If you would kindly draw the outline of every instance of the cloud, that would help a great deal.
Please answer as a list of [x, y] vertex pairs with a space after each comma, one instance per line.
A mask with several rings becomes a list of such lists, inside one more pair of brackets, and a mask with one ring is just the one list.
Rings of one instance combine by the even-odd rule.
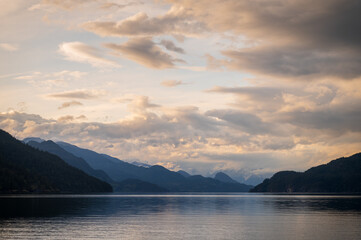
[[330, 77], [349, 79], [355, 78], [361, 75], [361, 68], [360, 53], [347, 50], [331, 50], [327, 51], [315, 49], [310, 49], [302, 47], [297, 47], [277, 46], [272, 45], [265, 47], [259, 47], [236, 50], [229, 50], [221, 52], [230, 60], [223, 61], [223, 64], [230, 69], [270, 76], [290, 78], [302, 78], [308, 80], [311, 78]]
[[16, 14], [20, 13], [18, 12], [20, 11], [29, 4], [29, 1], [25, 0], [14, 0], [12, 1], [3, 1], [1, 5], [2, 5], [0, 12], [0, 17], [5, 17], [10, 16]]
[[[232, 94], [237, 97], [231, 108], [215, 109], [204, 112], [195, 107], [167, 107], [152, 103], [147, 96], [126, 96], [120, 101], [127, 104], [131, 115], [112, 123], [84, 122], [85, 117], [63, 116], [57, 120], [47, 119], [40, 116], [23, 113], [11, 112], [0, 114], [0, 127], [20, 138], [31, 136], [63, 140], [125, 159], [140, 159], [154, 164], [158, 162], [170, 162], [182, 168], [200, 166], [204, 169], [214, 168], [218, 166], [230, 166], [249, 169], [267, 169], [267, 171], [285, 169], [304, 169], [343, 155], [349, 155], [358, 151], [361, 140], [361, 130], [359, 126], [361, 111], [356, 103], [360, 101], [361, 95], [352, 94], [359, 89], [357, 83], [351, 88], [349, 84], [310, 83], [302, 83], [303, 87], [286, 88], [261, 86], [232, 88], [220, 87], [212, 89], [212, 93]], [[75, 93], [67, 92], [59, 93], [58, 97], [80, 97], [75, 90]], [[277, 108], [269, 109], [269, 103], [277, 99]], [[256, 106], [241, 108], [241, 104]], [[300, 88], [300, 92], [294, 92], [294, 88]], [[79, 94], [83, 98], [88, 95]], [[112, 148], [103, 147], [113, 145]]]
[[134, 1], [124, 4], [120, 4], [113, 2], [102, 1], [96, 0], [41, 0], [40, 3], [33, 5], [28, 9], [30, 10], [45, 9], [50, 9], [50, 7], [52, 7], [59, 8], [63, 10], [70, 11], [84, 7], [84, 8], [89, 6], [87, 5], [95, 5], [97, 8], [102, 9], [122, 9], [129, 6], [142, 4], [142, 2], [138, 1]]
[[16, 45], [7, 43], [0, 43], [0, 49], [1, 49], [5, 51], [11, 52], [18, 51], [19, 49]]
[[271, 123], [267, 123], [257, 116], [253, 114], [248, 113], [235, 110], [227, 109], [223, 109], [219, 110], [211, 110], [205, 113], [207, 116], [211, 116], [225, 121], [231, 124], [232, 128], [238, 128], [242, 131], [251, 134], [277, 134], [276, 125]]
[[147, 38], [134, 38], [136, 39], [131, 39], [127, 42], [123, 44], [119, 44], [109, 43], [105, 44], [104, 46], [113, 50], [113, 54], [117, 55], [121, 55], [149, 68], [160, 69], [170, 68], [174, 67], [175, 62], [183, 62], [182, 60], [174, 58], [168, 54], [162, 51], [162, 49], [155, 45], [155, 44], [151, 39]]
[[[190, 17], [204, 24], [209, 31], [219, 33], [230, 33], [236, 36], [241, 36], [245, 41], [242, 48], [229, 46], [221, 51], [227, 59], [222, 63], [230, 69], [273, 77], [281, 77], [291, 79], [295, 78], [308, 80], [323, 77], [335, 77], [341, 79], [358, 78], [360, 74], [361, 33], [355, 30], [359, 25], [359, 13], [361, 9], [361, 3], [351, 0], [342, 0], [320, 1], [303, 0], [287, 1], [272, 0], [265, 2], [261, 0], [252, 1], [246, 0], [202, 0], [195, 3], [187, 0], [168, 0], [174, 7], [187, 9], [187, 17], [183, 17], [184, 21]], [[247, 45], [246, 41], [253, 43]]]
[[106, 9], [122, 9], [126, 7], [134, 5], [139, 5], [144, 3], [141, 1], [134, 1], [134, 0], [130, 2], [125, 4], [120, 4], [112, 2], [106, 2], [101, 4], [101, 8]]
[[74, 106], [79, 106], [83, 105], [81, 102], [77, 101], [71, 101], [69, 102], [64, 102], [60, 107], [59, 105], [58, 109], [62, 109]]
[[188, 14], [186, 9], [181, 7], [173, 7], [164, 15], [156, 17], [149, 17], [146, 13], [142, 12], [117, 22], [113, 22], [109, 21], [107, 22], [93, 21], [85, 23], [82, 27], [86, 30], [102, 36], [109, 36], [122, 37], [126, 36], [131, 37], [150, 37], [158, 35], [191, 36], [196, 36], [204, 31], [204, 24], [192, 20], [192, 19]]
[[177, 47], [173, 42], [169, 40], [163, 40], [165, 39], [161, 40], [160, 44], [164, 46], [167, 50], [172, 51], [183, 54], [185, 53], [184, 49]]
[[29, 9], [32, 10], [33, 10], [41, 8], [44, 6], [48, 5], [57, 7], [61, 8], [65, 10], [71, 10], [81, 6], [88, 3], [92, 2], [96, 2], [98, 0], [43, 0], [38, 4], [34, 5]]
[[[297, 167], [304, 168], [359, 151], [361, 140], [360, 118], [361, 114], [360, 71], [360, 40], [359, 21], [360, 3], [356, 1], [265, 0], [170, 0], [145, 2], [144, 13], [137, 8], [123, 9], [128, 3], [111, 1], [43, 0], [38, 7], [46, 12], [50, 24], [60, 24], [65, 30], [81, 28], [109, 39], [103, 41], [112, 41], [110, 37], [118, 37], [120, 41], [97, 47], [80, 42], [65, 42], [59, 45], [59, 51], [67, 60], [87, 63], [97, 67], [119, 67], [113, 55], [126, 58], [153, 69], [173, 68], [196, 71], [218, 70], [224, 72], [215, 74], [197, 87], [203, 87], [213, 83], [224, 86], [214, 87], [198, 96], [195, 91], [189, 98], [200, 105], [176, 107], [158, 103], [166, 101], [164, 95], [154, 96], [125, 95], [114, 104], [104, 102], [99, 108], [106, 112], [120, 111], [103, 122], [97, 122], [99, 118], [92, 108], [82, 108], [82, 112], [92, 115], [92, 122], [86, 122], [86, 116], [67, 115], [51, 119], [52, 113], [47, 113], [43, 116], [11, 111], [0, 114], [0, 126], [18, 137], [35, 136], [60, 139], [125, 159], [140, 159], [154, 164], [158, 162], [173, 163], [178, 166], [213, 168], [217, 166], [228, 166], [244, 168], [280, 169]], [[70, 83], [81, 87], [85, 84], [84, 72], [66, 70], [57, 72], [27, 72], [23, 74], [5, 74], [2, 78], [11, 78], [16, 86], [27, 83], [20, 91], [35, 90], [46, 93], [45, 100], [51, 98], [59, 102], [59, 109], [78, 106], [84, 101], [104, 97], [106, 91], [86, 89], [70, 88]], [[16, 17], [31, 4], [26, 1], [9, 1], [5, 5], [5, 16], [19, 23], [21, 19], [33, 19], [39, 13], [26, 11], [26, 16]], [[106, 87], [119, 94], [134, 90], [136, 94], [142, 94], [138, 88], [117, 89], [116, 76], [109, 75], [113, 84]], [[204, 79], [208, 75], [200, 72], [177, 71], [185, 76], [175, 79]], [[184, 84], [182, 80], [164, 80], [161, 86], [172, 87]], [[185, 48], [188, 54], [181, 57], [197, 65], [181, 66], [179, 54], [185, 54]], [[29, 20], [29, 24], [42, 36], [41, 24]], [[14, 109], [28, 111], [21, 104], [16, 108], [18, 100], [12, 103]], [[135, 74], [127, 70], [118, 73], [125, 77]], [[246, 73], [241, 75], [225, 72], [234, 70]], [[0, 48], [10, 50], [14, 45], [8, 46], [3, 43]], [[174, 79], [171, 75], [165, 77], [161, 74], [158, 79]], [[16, 43], [10, 33], [7, 42]], [[204, 55], [209, 67], [201, 66], [204, 61]], [[147, 73], [136, 73], [138, 79]], [[154, 89], [149, 88], [146, 92], [154, 94]], [[24, 99], [29, 105], [36, 104]], [[92, 41], [100, 38], [94, 35]], [[123, 117], [111, 122], [117, 116]], [[4, 88], [5, 93], [12, 89]]]
[[183, 81], [179, 80], [165, 80], [161, 82], [161, 85], [167, 87], [174, 87], [179, 85], [183, 85], [184, 83]]
[[177, 171], [181, 170], [180, 166], [172, 162], [158, 162], [155, 164], [153, 165], [158, 165], [163, 166], [163, 167], [168, 169], [172, 171]]
[[48, 92], [54, 91], [56, 89], [67, 87], [71, 84], [74, 85], [80, 80], [89, 73], [79, 71], [75, 71], [63, 70], [64, 71], [52, 72], [32, 72], [25, 74], [19, 74], [14, 77], [15, 80], [22, 80], [18, 83], [24, 83], [24, 81], [33, 88], [44, 90]]
[[339, 134], [345, 134], [345, 132], [361, 132], [361, 125], [359, 124], [361, 120], [361, 108], [357, 107], [351, 109], [342, 109], [334, 108], [324, 109], [316, 111], [294, 111], [282, 114], [280, 118], [282, 120], [285, 122], [291, 122], [296, 125], [303, 128], [308, 129], [326, 130], [332, 132]]
[[81, 120], [80, 121], [88, 119], [85, 117], [87, 116], [81, 115], [77, 117], [75, 117], [71, 115], [67, 115], [65, 116], [59, 117], [57, 120], [57, 122], [62, 123], [66, 123], [73, 122], [77, 120]]
[[[326, 80], [322, 82], [299, 83], [298, 85], [279, 86], [275, 87], [264, 86], [258, 87], [215, 87], [207, 92], [215, 93], [232, 94], [236, 96], [236, 101], [231, 105], [243, 111], [243, 112], [255, 114], [261, 118], [250, 120], [252, 124], [269, 122], [272, 129], [277, 132], [286, 130], [282, 126], [287, 128], [288, 133], [306, 137], [307, 139], [311, 134], [314, 137], [313, 142], [319, 137], [342, 135], [348, 132], [360, 132], [359, 122], [361, 115], [361, 109], [359, 104], [361, 97], [354, 89], [358, 89], [361, 84], [357, 81], [352, 81], [344, 84]], [[235, 118], [238, 124], [244, 124], [244, 120], [242, 115], [238, 118], [239, 113], [235, 110], [231, 111], [210, 113], [227, 121], [234, 121]], [[245, 130], [245, 131], [254, 129], [251, 124]], [[262, 130], [262, 126], [256, 129]], [[328, 141], [323, 138], [322, 141]], [[275, 131], [271, 134], [275, 135]]]
[[237, 104], [234, 105], [238, 108], [255, 111], [256, 110], [269, 111], [273, 111], [271, 112], [277, 111], [282, 108], [284, 102], [283, 98], [283, 94], [286, 90], [286, 92], [295, 93], [295, 92], [292, 88], [288, 88], [264, 86], [258, 86], [236, 87], [221, 87], [217, 86], [205, 92], [212, 93], [225, 93], [234, 94], [237, 98]]
[[[75, 90], [62, 92], [58, 93], [54, 93], [46, 95], [47, 97], [52, 98], [58, 98], [77, 99], [94, 99], [99, 97], [105, 94], [105, 92], [104, 91], [96, 90], [86, 90], [82, 89], [80, 90]], [[75, 101], [71, 102], [74, 103], [74, 102]]]
[[48, 72], [32, 72], [26, 75], [21, 75], [14, 78], [14, 79], [25, 80], [33, 80], [35, 79], [39, 81], [40, 80], [56, 80], [54, 79], [70, 81], [71, 80], [79, 79], [88, 74], [86, 72], [74, 71], [64, 70], [62, 71], [46, 73]]
[[59, 53], [63, 55], [68, 61], [84, 62], [88, 63], [95, 67], [121, 67], [119, 64], [104, 57], [101, 51], [98, 49], [80, 42], [66, 42], [59, 45]]
[[283, 42], [293, 41], [302, 42], [308, 45], [316, 45], [321, 48], [327, 46], [340, 47], [353, 46], [359, 48], [359, 43], [361, 40], [361, 34], [353, 29], [357, 28], [359, 21], [359, 14], [361, 7], [361, 3], [351, 0], [342, 0], [322, 1], [316, 2], [309, 0], [282, 1], [272, 0], [265, 2], [261, 0], [252, 1], [248, 0], [200, 0], [195, 3], [187, 0], [167, 0], [179, 8], [187, 8], [189, 16], [191, 15], [199, 21], [205, 23], [209, 29], [221, 32], [231, 31], [237, 34], [243, 34], [254, 39], [267, 39], [271, 41], [276, 40]]
[[58, 122], [62, 122], [67, 123], [65, 122], [70, 122], [74, 121], [75, 117], [74, 119], [74, 116], [68, 115], [64, 116], [63, 116], [57, 119]]
[[[143, 114], [147, 112], [147, 109], [160, 107], [161, 106], [153, 103], [152, 104], [149, 100], [149, 97], [145, 96], [136, 96], [129, 101], [128, 108], [132, 113], [139, 113]], [[127, 102], [127, 99], [126, 100]]]

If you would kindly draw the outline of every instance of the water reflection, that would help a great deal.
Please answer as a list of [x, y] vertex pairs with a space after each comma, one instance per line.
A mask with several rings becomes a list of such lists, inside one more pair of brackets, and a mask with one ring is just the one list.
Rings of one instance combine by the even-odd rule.
[[334, 213], [340, 212], [344, 213], [348, 211], [357, 214], [361, 214], [361, 197], [353, 196], [345, 197], [347, 196], [319, 196], [315, 197], [313, 196], [293, 197], [291, 196], [286, 198], [278, 198], [276, 197], [268, 199], [262, 202], [268, 207], [275, 208], [279, 211], [286, 211], [291, 210], [297, 212], [315, 212], [320, 211]]
[[199, 195], [195, 196], [173, 195], [102, 195], [96, 196], [92, 195], [88, 196], [84, 195], [56, 195], [42, 196], [0, 197], [0, 204], [1, 208], [0, 213], [0, 218], [19, 217], [28, 217], [83, 216], [101, 215], [104, 216], [119, 215], [159, 214], [163, 212], [174, 212], [177, 214], [197, 213], [210, 214], [220, 213], [227, 214], [252, 214], [272, 212], [314, 212], [318, 211], [337, 212], [345, 212], [349, 211], [355, 214], [361, 213], [361, 197], [355, 196], [302, 196], [238, 195]]
[[0, 197], [0, 239], [40, 239], [88, 238], [123, 239], [336, 239], [348, 237], [352, 238], [361, 235], [361, 197], [353, 196], [287, 196], [247, 194], [232, 195], [203, 195], [63, 195], [19, 196]]

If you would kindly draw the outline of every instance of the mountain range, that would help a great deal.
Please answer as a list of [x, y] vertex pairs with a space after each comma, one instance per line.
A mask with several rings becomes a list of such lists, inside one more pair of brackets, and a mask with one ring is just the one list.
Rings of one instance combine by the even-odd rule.
[[0, 130], [0, 193], [79, 193], [102, 192], [111, 192], [112, 188], [109, 184], [94, 177], [88, 175], [82, 171], [65, 163], [62, 159], [52, 154], [38, 150], [17, 140], [5, 131]]
[[195, 191], [208, 192], [242, 192], [249, 191], [251, 186], [235, 182], [236, 183], [227, 183], [210, 178], [207, 178], [199, 175], [193, 176], [188, 176], [177, 172], [171, 171], [161, 166], [156, 165], [148, 167], [136, 166], [104, 154], [100, 154], [90, 150], [81, 148], [64, 142], [56, 142], [59, 146], [78, 157], [83, 158], [92, 168], [103, 171], [109, 175], [114, 181], [119, 182], [129, 179], [135, 179], [154, 184], [158, 186], [174, 192], [191, 192]]
[[326, 164], [311, 168], [304, 172], [286, 171], [282, 171], [275, 174], [269, 179], [264, 180], [264, 182], [258, 185], [251, 190], [253, 192], [339, 192], [350, 193], [354, 192], [361, 193], [361, 153], [358, 153], [349, 157], [345, 157], [334, 160]]
[[304, 172], [282, 171], [275, 174], [252, 189], [252, 186], [240, 183], [225, 172], [216, 172], [213, 177], [204, 177], [200, 175], [192, 175], [182, 170], [175, 172], [158, 165], [153, 166], [137, 162], [132, 164], [105, 154], [101, 154], [88, 149], [81, 148], [65, 142], [55, 142], [38, 138], [27, 138], [20, 142], [4, 131], [0, 130], [0, 193], [80, 193], [103, 192], [153, 192], [244, 192], [250, 191], [256, 192], [361, 192], [361, 152], [349, 157], [336, 159], [327, 164], [314, 167]]
[[229, 176], [226, 174], [222, 172], [217, 172], [214, 178], [214, 179], [218, 180], [222, 182], [229, 183], [238, 183], [237, 181], [233, 179]]
[[100, 154], [91, 150], [77, 147], [77, 146], [64, 142], [54, 142], [50, 140], [46, 141], [39, 138], [27, 138], [22, 141], [32, 147], [55, 155], [62, 159], [68, 164], [81, 170], [90, 175], [100, 179], [112, 185], [115, 191], [132, 191], [137, 192], [141, 191], [148, 192], [162, 192], [166, 191], [179, 192], [244, 192], [248, 191], [252, 186], [239, 183], [235, 181], [231, 182], [223, 181], [218, 179], [208, 178], [198, 175], [192, 176], [184, 171], [177, 172], [171, 171], [161, 166], [157, 165], [153, 166], [136, 163], [132, 164], [105, 154]]
[[266, 178], [270, 178], [274, 173], [274, 172], [254, 173], [254, 170], [240, 169], [219, 169], [219, 170], [212, 172], [208, 173], [207, 175], [214, 178], [217, 173], [221, 172], [227, 175], [236, 181], [247, 185], [251, 185], [255, 186], [263, 182]]

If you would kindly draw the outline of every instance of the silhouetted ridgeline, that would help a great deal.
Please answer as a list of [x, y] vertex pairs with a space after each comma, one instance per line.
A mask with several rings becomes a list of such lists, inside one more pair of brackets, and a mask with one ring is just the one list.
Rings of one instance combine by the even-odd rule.
[[79, 169], [91, 176], [92, 176], [109, 183], [112, 183], [113, 181], [106, 173], [101, 170], [95, 170], [89, 166], [89, 165], [84, 159], [77, 157], [70, 153], [66, 151], [58, 145], [52, 141], [51, 140], [47, 141], [38, 142], [30, 140], [31, 141], [27, 141], [27, 144], [37, 149], [48, 152], [57, 156], [63, 160], [69, 165]]
[[331, 161], [327, 164], [314, 167], [302, 173], [291, 171], [282, 171], [275, 174], [269, 179], [264, 180], [264, 182], [258, 185], [250, 191], [255, 192], [335, 192], [354, 193], [356, 192], [361, 193], [361, 153], [358, 153], [352, 156]]
[[0, 192], [28, 193], [37, 192], [67, 192], [71, 193], [104, 192], [114, 190], [118, 192], [162, 192], [166, 191], [179, 192], [247, 192], [252, 186], [243, 184], [227, 179], [216, 179], [204, 177], [200, 175], [192, 176], [184, 172], [173, 172], [161, 166], [151, 166], [143, 167], [134, 165], [104, 154], [100, 154], [90, 150], [81, 148], [67, 143], [61, 142], [46, 141], [38, 138], [30, 138], [24, 139], [25, 144], [17, 140], [4, 131], [1, 131], [0, 138], [1, 142], [0, 147]]
[[82, 171], [70, 166], [58, 157], [52, 154], [35, 149], [17, 140], [5, 131], [0, 130], [0, 193], [55, 193], [59, 192], [70, 193], [110, 192], [113, 188], [107, 183], [88, 175]]
[[218, 172], [214, 177], [214, 179], [215, 179], [222, 182], [227, 183], [238, 183], [237, 181], [233, 179], [229, 176], [226, 174], [222, 172]]
[[[195, 176], [191, 176], [184, 172], [177, 172], [171, 171], [161, 166], [141, 167], [125, 162], [105, 154], [100, 154], [90, 150], [81, 148], [64, 142], [57, 142], [58, 145], [70, 153], [85, 160], [91, 167], [97, 170], [102, 170], [116, 182], [121, 182], [128, 179], [136, 179], [153, 184], [172, 192], [248, 192], [252, 186], [247, 185], [235, 182], [236, 183], [227, 183], [211, 178], [207, 178], [199, 175]], [[115, 186], [118, 191], [122, 189]], [[149, 191], [153, 191], [152, 187]]]

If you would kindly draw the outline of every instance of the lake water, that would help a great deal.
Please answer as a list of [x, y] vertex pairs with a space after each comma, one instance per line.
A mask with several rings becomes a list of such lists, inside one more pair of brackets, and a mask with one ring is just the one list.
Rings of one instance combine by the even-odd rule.
[[40, 195], [0, 196], [0, 239], [258, 239], [290, 239], [334, 240], [361, 239], [361, 196], [293, 195], [230, 194], [132, 195], [116, 195]]

